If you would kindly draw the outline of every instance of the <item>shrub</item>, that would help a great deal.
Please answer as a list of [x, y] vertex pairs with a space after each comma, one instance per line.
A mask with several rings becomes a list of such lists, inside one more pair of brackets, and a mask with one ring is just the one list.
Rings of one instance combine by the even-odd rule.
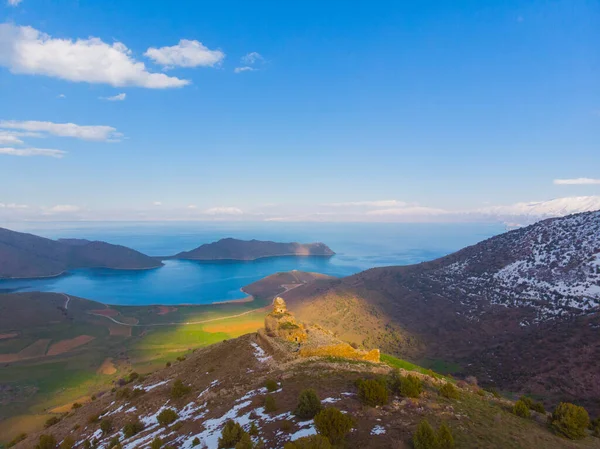
[[533, 400], [529, 397], [525, 395], [522, 395], [519, 399], [519, 401], [521, 401], [527, 406], [530, 410], [533, 405]]
[[265, 383], [265, 386], [269, 392], [273, 392], [277, 390], [279, 388], [278, 384], [275, 380], [271, 379], [267, 379]]
[[272, 395], [266, 395], [265, 398], [265, 412], [270, 413], [276, 411], [277, 407], [275, 399]]
[[126, 387], [127, 388], [122, 388], [116, 391], [116, 395], [115, 396], [117, 400], [125, 399], [129, 399], [130, 398], [132, 393], [131, 389]]
[[141, 388], [137, 388], [137, 387], [132, 389], [131, 398], [133, 399], [139, 397], [145, 393], [145, 390]]
[[459, 392], [457, 388], [451, 383], [447, 382], [439, 388], [438, 392], [442, 396], [449, 399], [457, 399], [459, 396]]
[[541, 414], [546, 414], [546, 411], [544, 406], [543, 403], [539, 402], [534, 402], [530, 408], [530, 409], [535, 411]]
[[314, 418], [315, 426], [319, 434], [327, 438], [332, 445], [337, 445], [341, 444], [354, 425], [354, 418], [343, 413], [336, 408], [332, 407], [328, 407], [317, 414]]
[[441, 449], [451, 449], [455, 447], [454, 439], [450, 428], [446, 423], [442, 423], [440, 427], [437, 432], [437, 437], [438, 447]]
[[56, 440], [53, 435], [41, 435], [39, 438], [38, 443], [35, 447], [35, 449], [56, 449], [57, 444]]
[[60, 449], [73, 449], [74, 445], [75, 445], [75, 441], [71, 436], [67, 436], [62, 442], [60, 445]]
[[569, 403], [563, 403], [558, 404], [551, 417], [551, 426], [558, 432], [571, 439], [578, 439], [586, 437], [586, 430], [590, 422], [589, 416], [586, 410], [582, 407]]
[[358, 387], [359, 393], [358, 392], [359, 398], [364, 405], [375, 407], [387, 404], [388, 400], [388, 391], [386, 385], [379, 381], [370, 379], [360, 382]]
[[485, 390], [492, 394], [495, 398], [499, 398], [501, 397], [498, 391], [495, 387], [490, 387]]
[[592, 429], [593, 435], [594, 436], [600, 438], [600, 417], [593, 420], [591, 421], [589, 427], [591, 431]]
[[298, 404], [294, 412], [296, 416], [302, 419], [309, 419], [314, 418], [316, 414], [320, 412], [322, 407], [321, 402], [314, 389], [306, 389], [301, 392], [298, 400]]
[[9, 448], [26, 439], [27, 438], [27, 434], [25, 433], [21, 433], [11, 440], [7, 445], [8, 449]]
[[166, 407], [157, 417], [158, 423], [163, 426], [167, 426], [172, 423], [178, 418], [178, 414], [173, 409], [167, 408]]
[[171, 362], [166, 362], [166, 366], [167, 368], [171, 366]]
[[155, 437], [150, 446], [150, 449], [160, 449], [162, 446], [162, 442], [161, 438], [157, 437]]
[[252, 422], [249, 430], [249, 434], [252, 436], [257, 436], [259, 432], [258, 427], [257, 427], [255, 422]]
[[241, 440], [243, 435], [246, 433], [243, 429], [240, 424], [233, 421], [234, 420], [229, 420], [225, 425], [222, 431], [221, 436], [218, 441], [218, 448], [230, 448], [235, 446]]
[[289, 433], [292, 428], [292, 424], [291, 421], [287, 420], [283, 420], [281, 424], [281, 430], [284, 432]]
[[235, 449], [253, 449], [254, 445], [248, 433], [243, 433], [241, 438], [239, 442], [235, 445]]
[[137, 372], [131, 372], [128, 377], [128, 382], [133, 382], [137, 380], [140, 376]]
[[197, 438], [196, 436], [192, 442], [192, 446], [198, 446], [200, 443], [200, 441], [198, 437]]
[[125, 438], [129, 438], [137, 434], [143, 430], [144, 428], [144, 424], [137, 419], [135, 419], [135, 420], [128, 423], [123, 427], [123, 433]]
[[518, 416], [525, 418], [529, 418], [530, 416], [530, 410], [526, 403], [526, 402], [520, 399], [514, 404], [513, 409], [513, 413]]
[[298, 439], [293, 442], [289, 442], [285, 444], [284, 449], [331, 449], [332, 446], [327, 438], [321, 435], [313, 435], [311, 436], [303, 437]]
[[121, 449], [122, 447], [122, 446], [119, 440], [119, 436], [114, 436], [109, 442], [107, 447], [109, 448], [107, 449]]
[[82, 407], [82, 404], [78, 403], [79, 402], [74, 402], [72, 405], [72, 409], [74, 410]]
[[182, 381], [178, 378], [174, 383], [171, 390], [171, 397], [174, 399], [178, 399], [183, 397], [188, 394], [191, 390], [191, 387], [184, 385]]
[[100, 424], [100, 428], [103, 434], [108, 434], [112, 429], [112, 422], [110, 419], [106, 419], [106, 418], [102, 420]]
[[478, 385], [478, 381], [476, 377], [474, 376], [467, 376], [465, 379], [465, 380], [469, 385], [476, 386]]
[[413, 375], [409, 375], [401, 378], [400, 383], [400, 394], [403, 396], [413, 398], [418, 398], [421, 393], [423, 388], [421, 379], [418, 377]]
[[186, 357], [184, 356], [178, 356], [176, 359], [177, 361], [182, 362], [186, 360]]
[[437, 437], [433, 429], [427, 420], [422, 420], [419, 424], [415, 433], [413, 437], [413, 444], [415, 449], [438, 449], [438, 442]]
[[55, 416], [48, 418], [45, 423], [44, 428], [48, 428], [51, 427], [59, 422], [60, 422], [60, 418], [56, 416]]
[[99, 420], [99, 416], [101, 415], [95, 414], [89, 416], [87, 421], [89, 425], [90, 424], [93, 424], [98, 422]]

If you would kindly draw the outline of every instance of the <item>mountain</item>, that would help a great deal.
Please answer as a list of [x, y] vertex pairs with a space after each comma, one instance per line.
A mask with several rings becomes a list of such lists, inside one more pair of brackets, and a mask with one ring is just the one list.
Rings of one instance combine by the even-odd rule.
[[70, 269], [100, 267], [118, 269], [144, 269], [158, 267], [162, 265], [158, 260], [126, 247], [97, 241], [92, 242], [79, 239], [70, 239], [57, 241], [33, 235], [0, 228], [0, 278], [27, 278], [56, 276]]
[[[152, 447], [190, 449], [194, 447], [210, 449], [225, 448], [330, 448], [329, 439], [338, 447], [393, 448], [413, 447], [412, 440], [420, 423], [425, 420], [437, 428], [445, 422], [458, 448], [543, 447], [548, 449], [571, 448], [600, 448], [600, 441], [584, 428], [585, 436], [579, 440], [569, 440], [552, 432], [547, 423], [549, 414], [537, 406], [529, 418], [513, 414], [514, 403], [494, 392], [484, 391], [472, 382], [456, 381], [395, 358], [384, 355], [380, 360], [379, 351], [363, 352], [343, 343], [322, 347], [337, 340], [328, 331], [317, 326], [305, 327], [296, 323], [281, 300], [275, 300], [272, 314], [265, 316], [265, 329], [193, 351], [168, 363], [166, 367], [144, 376], [132, 373], [114, 382], [112, 390], [97, 392], [76, 405], [67, 404], [48, 421], [45, 429], [16, 439], [14, 449], [32, 448], [39, 441], [61, 442], [61, 447], [87, 447], [136, 449]], [[347, 355], [312, 355], [323, 347], [348, 349]], [[299, 351], [291, 337], [308, 334], [308, 340]], [[298, 398], [309, 389], [313, 399], [301, 402]], [[327, 439], [319, 444], [307, 443], [307, 439]], [[275, 323], [277, 328], [276, 335], [271, 335], [269, 327]]]
[[300, 319], [313, 321], [333, 330], [343, 339], [368, 346], [376, 344], [385, 351], [414, 360], [445, 361], [460, 367], [462, 372], [477, 375], [482, 382], [509, 390], [544, 395], [550, 399], [578, 400], [600, 411], [600, 229], [600, 212], [590, 212], [545, 221], [497, 236], [437, 260], [410, 266], [376, 268], [339, 280], [323, 280], [298, 287], [281, 295]]
[[324, 243], [311, 243], [307, 244], [293, 243], [280, 243], [269, 241], [250, 240], [248, 241], [231, 238], [226, 238], [212, 243], [203, 245], [193, 250], [179, 253], [172, 257], [178, 259], [201, 260], [244, 260], [248, 261], [267, 257], [288, 256], [322, 256], [329, 257], [336, 254]]

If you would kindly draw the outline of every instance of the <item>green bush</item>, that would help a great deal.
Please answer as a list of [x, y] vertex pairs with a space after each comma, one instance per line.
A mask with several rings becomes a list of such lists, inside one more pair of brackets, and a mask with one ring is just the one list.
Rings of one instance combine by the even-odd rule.
[[309, 419], [314, 418], [316, 414], [320, 412], [322, 408], [321, 402], [314, 389], [306, 389], [301, 392], [298, 400], [298, 404], [294, 412], [295, 415], [301, 419]]
[[218, 441], [218, 448], [228, 448], [235, 447], [237, 443], [241, 440], [245, 432], [239, 423], [234, 422], [233, 420], [229, 420], [225, 425], [222, 431], [221, 436]]
[[130, 388], [127, 387], [117, 390], [115, 396], [117, 400], [125, 399], [129, 399], [131, 396], [132, 392]]
[[119, 436], [114, 436], [109, 442], [107, 446], [108, 448], [109, 449], [122, 449], [122, 446], [119, 440]]
[[415, 449], [439, 449], [438, 440], [434, 430], [427, 420], [423, 419], [419, 424], [415, 433], [413, 437], [413, 444]]
[[590, 423], [589, 429], [592, 431], [593, 435], [594, 436], [600, 438], [600, 417], [593, 420]]
[[183, 397], [190, 393], [191, 389], [191, 387], [184, 385], [183, 382], [179, 379], [177, 379], [174, 383], [171, 390], [171, 398], [174, 399], [178, 399]]
[[57, 444], [56, 440], [53, 435], [41, 435], [39, 438], [38, 443], [35, 447], [35, 449], [56, 449]]
[[143, 430], [144, 429], [144, 425], [139, 419], [135, 419], [135, 420], [128, 423], [123, 427], [123, 433], [125, 438], [129, 438], [137, 434]]
[[252, 422], [249, 430], [249, 434], [252, 436], [257, 436], [259, 433], [258, 427], [257, 427], [255, 422]]
[[11, 440], [7, 445], [8, 449], [9, 448], [26, 439], [27, 438], [27, 434], [25, 433], [21, 433]]
[[72, 409], [74, 410], [82, 407], [82, 404], [77, 402], [74, 402], [72, 405]]
[[162, 441], [161, 438], [157, 437], [155, 438], [154, 438], [150, 446], [150, 449], [161, 449], [162, 445]]
[[196, 436], [192, 442], [192, 446], [198, 446], [200, 443], [200, 441], [198, 437], [197, 438]]
[[112, 422], [110, 419], [106, 419], [106, 418], [102, 420], [100, 424], [100, 428], [103, 434], [108, 434], [112, 429]]
[[288, 433], [291, 431], [292, 427], [292, 422], [288, 420], [283, 420], [281, 424], [281, 430], [286, 433]]
[[546, 411], [544, 406], [543, 403], [539, 402], [534, 402], [530, 408], [530, 409], [535, 411], [541, 414], [546, 414]]
[[454, 439], [450, 428], [446, 423], [442, 423], [440, 427], [437, 432], [437, 437], [438, 447], [441, 449], [454, 449], [455, 445]]
[[275, 380], [271, 379], [267, 379], [265, 383], [265, 386], [269, 392], [273, 392], [277, 390], [278, 390], [279, 387], [277, 382]]
[[247, 433], [243, 433], [241, 438], [239, 442], [235, 445], [235, 449], [254, 449], [254, 445], [249, 434]]
[[519, 399], [519, 401], [521, 401], [526, 405], [528, 409], [531, 409], [534, 403], [532, 399], [529, 397], [525, 395], [522, 395]]
[[421, 379], [418, 377], [413, 375], [409, 375], [400, 379], [400, 391], [399, 391], [402, 396], [413, 398], [418, 398], [422, 391], [423, 387]]
[[60, 449], [73, 449], [73, 448], [75, 444], [75, 440], [70, 436], [68, 436], [64, 438], [60, 445]]
[[343, 413], [335, 407], [328, 407], [317, 414], [314, 418], [315, 426], [319, 434], [327, 438], [331, 444], [336, 445], [341, 444], [354, 425], [355, 423], [353, 418]]
[[580, 439], [586, 437], [586, 430], [590, 423], [588, 412], [582, 407], [569, 403], [563, 403], [558, 404], [551, 417], [551, 426], [558, 432], [571, 439]]
[[177, 420], [178, 416], [177, 412], [172, 409], [168, 408], [165, 408], [157, 417], [158, 423], [163, 426], [167, 426]]
[[331, 449], [332, 446], [327, 438], [321, 435], [313, 435], [311, 436], [303, 437], [298, 439], [293, 442], [289, 442], [284, 445], [284, 449]]
[[128, 377], [128, 382], [133, 382], [139, 379], [140, 375], [136, 372], [131, 372]]
[[277, 407], [275, 399], [272, 395], [266, 395], [265, 398], [265, 405], [264, 405], [266, 414], [267, 413], [272, 413], [277, 410]]
[[451, 383], [447, 382], [439, 388], [438, 392], [442, 396], [449, 399], [457, 399], [459, 396], [459, 392], [457, 388]]
[[56, 416], [55, 416], [48, 418], [45, 423], [44, 427], [47, 428], [51, 427], [59, 422], [60, 422], [60, 418]]
[[518, 416], [525, 418], [529, 418], [530, 416], [530, 410], [528, 406], [527, 407], [527, 403], [520, 399], [514, 404], [513, 409], [513, 413]]
[[494, 387], [489, 387], [491, 388], [486, 388], [486, 391], [490, 393], [495, 397], [493, 398], [500, 398], [501, 396], [497, 389]]
[[359, 392], [358, 393], [359, 398], [363, 404], [372, 407], [384, 405], [388, 403], [388, 393], [387, 386], [379, 381], [370, 379], [368, 380], [364, 380], [358, 384], [358, 388]]

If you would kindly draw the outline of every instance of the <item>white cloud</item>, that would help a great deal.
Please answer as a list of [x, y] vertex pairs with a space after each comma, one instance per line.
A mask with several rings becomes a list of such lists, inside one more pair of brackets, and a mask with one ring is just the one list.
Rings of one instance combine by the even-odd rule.
[[206, 210], [205, 211], [206, 214], [211, 215], [242, 215], [243, 213], [244, 212], [240, 209], [235, 207], [213, 207], [215, 208], [210, 208]]
[[326, 204], [325, 206], [336, 207], [393, 207], [397, 206], [400, 207], [407, 206], [408, 203], [395, 200], [380, 200], [378, 201], [369, 201], [347, 202], [343, 202]]
[[66, 153], [65, 151], [52, 149], [31, 148], [17, 149], [9, 147], [0, 147], [0, 154], [8, 155], [25, 157], [36, 156], [45, 156], [57, 158], [62, 158]]
[[158, 201], [154, 201], [152, 204], [155, 206], [162, 206], [162, 202]]
[[190, 209], [197, 209], [197, 206], [195, 205], [188, 205], [187, 208]]
[[248, 71], [256, 71], [257, 69], [248, 66], [244, 66], [242, 67], [236, 67], [234, 70], [235, 73], [242, 73]]
[[66, 98], [66, 95], [64, 94], [60, 94], [56, 96], [58, 97], [56, 98], [62, 99]]
[[21, 139], [18, 138], [18, 133], [0, 130], [0, 145], [20, 145], [24, 143]]
[[188, 85], [189, 81], [159, 73], [148, 72], [144, 64], [134, 59], [131, 51], [121, 41], [108, 44], [95, 37], [77, 40], [56, 38], [28, 26], [18, 26], [4, 22], [0, 27], [0, 66], [5, 66], [14, 74], [44, 75], [69, 81], [108, 84], [116, 87], [127, 86], [136, 86], [148, 88], [170, 88]]
[[441, 209], [427, 207], [417, 206], [409, 206], [407, 207], [401, 207], [385, 209], [379, 209], [368, 211], [365, 215], [378, 216], [426, 216], [447, 214], [448, 211]]
[[80, 210], [81, 209], [77, 206], [71, 205], [56, 205], [54, 206], [47, 209], [46, 208], [47, 212], [54, 213], [65, 213], [76, 212]]
[[573, 179], [555, 179], [554, 182], [555, 185], [600, 185], [600, 179], [584, 178], [575, 178]]
[[71, 137], [85, 140], [100, 141], [117, 141], [124, 136], [113, 127], [107, 126], [84, 126], [71, 123], [59, 123], [36, 121], [28, 121], [0, 120], [0, 128], [19, 130], [41, 133], [46, 133], [62, 137]]
[[257, 52], [250, 52], [241, 58], [241, 62], [247, 65], [252, 65], [256, 63], [257, 62], [263, 62], [264, 60], [263, 56], [261, 55]]
[[25, 205], [13, 203], [0, 203], [0, 209], [27, 209], [30, 207], [27, 205]]
[[16, 7], [17, 6], [23, 1], [21, 0], [7, 0], [7, 4], [10, 6]]
[[116, 95], [108, 97], [99, 97], [99, 99], [110, 101], [124, 101], [126, 98], [126, 93], [120, 93]]
[[200, 42], [196, 40], [191, 40], [181, 39], [177, 45], [166, 47], [157, 48], [151, 47], [143, 54], [152, 60], [157, 64], [167, 67], [197, 67], [199, 66], [212, 67], [218, 64], [225, 58], [225, 54], [220, 50], [210, 50]]

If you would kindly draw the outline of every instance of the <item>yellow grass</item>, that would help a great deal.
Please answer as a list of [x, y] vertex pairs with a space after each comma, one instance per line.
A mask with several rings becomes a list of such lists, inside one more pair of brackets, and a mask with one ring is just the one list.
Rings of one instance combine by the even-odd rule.
[[51, 413], [66, 413], [72, 410], [72, 407], [74, 403], [84, 404], [90, 402], [92, 397], [88, 396], [82, 396], [82, 397], [76, 399], [76, 400], [72, 401], [60, 406], [55, 407], [50, 410]]
[[46, 414], [44, 415], [22, 415], [13, 417], [0, 421], [0, 442], [8, 442], [20, 434], [30, 432], [36, 429], [42, 429], [46, 421], [51, 415]]
[[112, 360], [112, 358], [106, 358], [98, 369], [97, 372], [99, 374], [110, 375], [115, 374], [117, 370]]

